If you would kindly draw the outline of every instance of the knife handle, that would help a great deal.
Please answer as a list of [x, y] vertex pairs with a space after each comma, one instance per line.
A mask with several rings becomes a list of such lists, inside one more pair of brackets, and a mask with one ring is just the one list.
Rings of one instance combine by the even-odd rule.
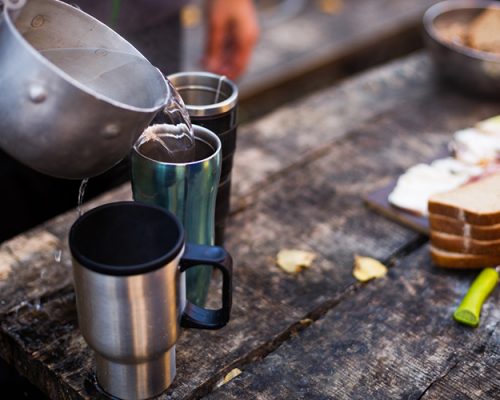
[[458, 322], [469, 326], [476, 327], [479, 323], [480, 314], [482, 305], [488, 296], [495, 287], [499, 279], [499, 274], [497, 270], [493, 268], [485, 268], [481, 272], [473, 282], [458, 308], [453, 315], [454, 319]]

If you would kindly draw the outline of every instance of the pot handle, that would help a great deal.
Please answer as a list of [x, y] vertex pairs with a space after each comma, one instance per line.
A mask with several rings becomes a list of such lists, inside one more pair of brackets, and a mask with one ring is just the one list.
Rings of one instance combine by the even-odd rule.
[[219, 329], [225, 326], [229, 322], [232, 303], [232, 258], [223, 248], [216, 246], [211, 246], [191, 244], [186, 244], [185, 251], [180, 263], [180, 271], [183, 272], [189, 268], [199, 266], [203, 266], [208, 267], [212, 266], [220, 270], [223, 276], [222, 299], [222, 308], [215, 310], [206, 309], [196, 305], [188, 301], [181, 319], [181, 326], [187, 328], [210, 329]]

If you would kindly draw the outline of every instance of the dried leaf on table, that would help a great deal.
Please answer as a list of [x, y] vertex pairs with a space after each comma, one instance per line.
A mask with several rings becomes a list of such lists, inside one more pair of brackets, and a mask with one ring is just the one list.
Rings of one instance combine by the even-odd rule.
[[311, 252], [299, 250], [291, 249], [285, 249], [278, 252], [276, 261], [277, 265], [286, 272], [291, 274], [295, 274], [299, 272], [305, 268], [309, 268], [316, 257], [316, 254]]
[[386, 275], [388, 271], [387, 267], [383, 264], [377, 260], [372, 258], [355, 255], [355, 259], [353, 271], [353, 275], [358, 281], [365, 282], [372, 279], [382, 277]]

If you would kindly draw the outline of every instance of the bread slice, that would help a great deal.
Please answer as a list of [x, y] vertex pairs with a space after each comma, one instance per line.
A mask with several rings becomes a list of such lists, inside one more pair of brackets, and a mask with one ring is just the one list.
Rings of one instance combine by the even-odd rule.
[[430, 230], [443, 233], [479, 240], [500, 240], [500, 224], [490, 225], [489, 226], [473, 225], [451, 218], [435, 214], [429, 214], [429, 222]]
[[435, 247], [447, 251], [458, 253], [481, 255], [488, 255], [500, 257], [500, 240], [487, 241], [477, 240], [455, 235], [433, 231], [430, 234], [431, 244]]
[[496, 173], [448, 192], [432, 195], [429, 200], [428, 206], [429, 214], [433, 214], [450, 217], [469, 224], [478, 225], [493, 225], [500, 224], [500, 173]]
[[494, 267], [500, 264], [500, 256], [484, 255], [475, 255], [450, 252], [431, 246], [430, 249], [432, 261], [438, 266], [446, 268], [463, 269], [480, 269], [488, 267]]

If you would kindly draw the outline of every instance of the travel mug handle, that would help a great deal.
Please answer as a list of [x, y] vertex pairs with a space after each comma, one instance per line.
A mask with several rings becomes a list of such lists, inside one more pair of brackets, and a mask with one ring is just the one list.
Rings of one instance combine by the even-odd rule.
[[217, 310], [209, 310], [196, 305], [188, 301], [181, 319], [181, 326], [187, 328], [210, 329], [219, 329], [225, 326], [229, 321], [232, 304], [232, 258], [222, 247], [191, 244], [186, 244], [185, 251], [180, 263], [180, 271], [183, 272], [189, 268], [203, 265], [212, 266], [218, 269], [222, 272], [223, 279], [222, 296], [222, 308]]

